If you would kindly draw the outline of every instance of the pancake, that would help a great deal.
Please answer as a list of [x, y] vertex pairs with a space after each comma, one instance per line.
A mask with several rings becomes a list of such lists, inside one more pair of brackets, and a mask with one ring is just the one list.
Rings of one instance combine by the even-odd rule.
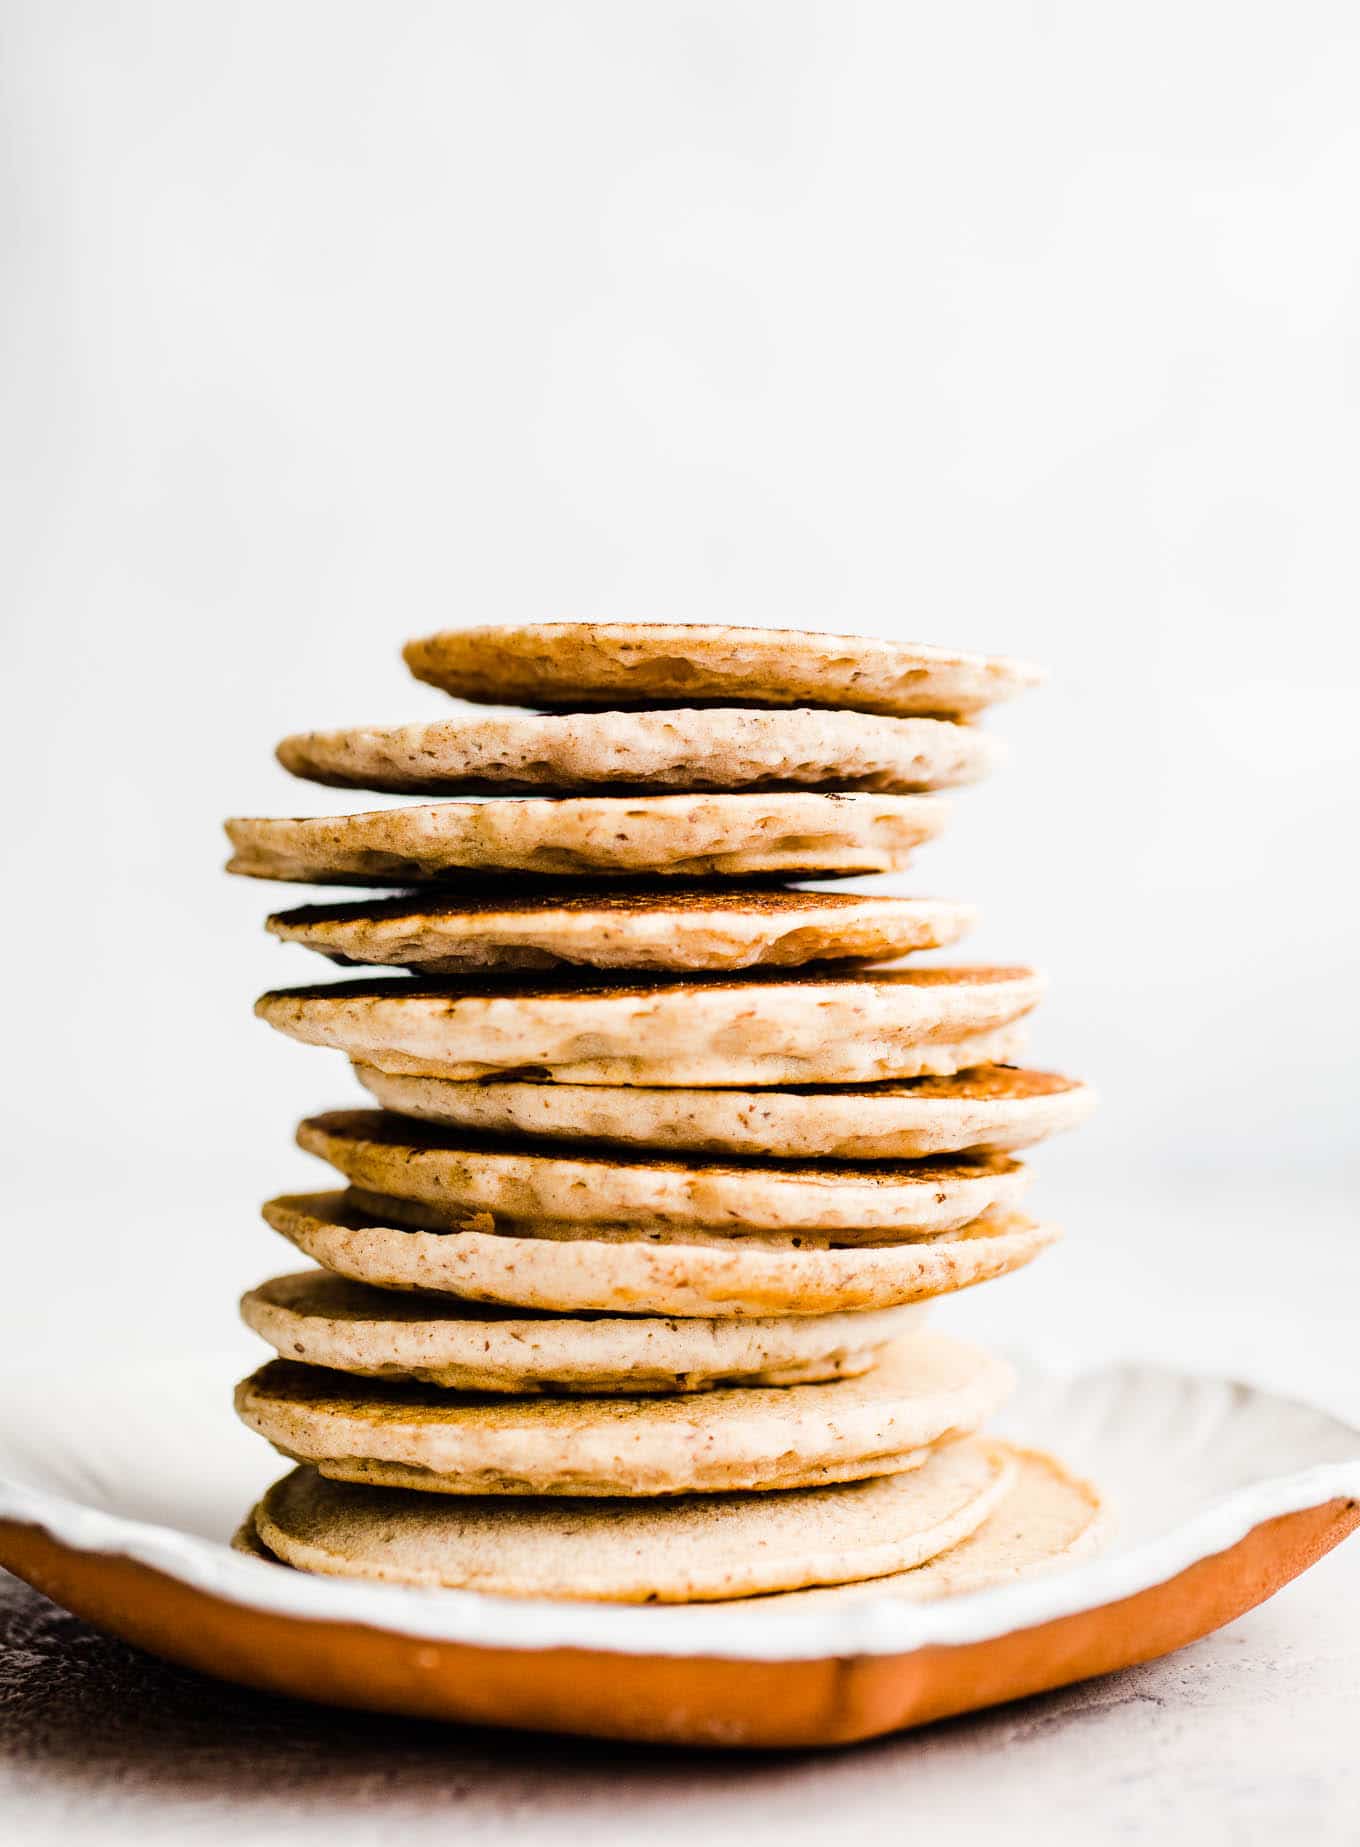
[[241, 875], [304, 883], [385, 886], [421, 885], [470, 871], [545, 874], [577, 877], [654, 875], [681, 878], [861, 874], [901, 869], [914, 848], [940, 831], [948, 812], [938, 797], [774, 790], [765, 793], [563, 797], [463, 800], [321, 817], [234, 818], [225, 824], [234, 852], [227, 869]]
[[315, 1573], [432, 1588], [456, 1588], [502, 1595], [632, 1603], [679, 1603], [723, 1599], [900, 1570], [958, 1543], [988, 1517], [1015, 1473], [1005, 1447], [975, 1439], [946, 1444], [915, 1471], [814, 1491], [690, 1496], [661, 1501], [548, 1499], [508, 1502], [358, 1488], [299, 1467], [274, 1486], [254, 1512], [255, 1541], [292, 1565]]
[[674, 972], [739, 970], [757, 966], [798, 966], [817, 960], [875, 961], [955, 942], [974, 921], [974, 907], [952, 900], [774, 889], [569, 890], [558, 896], [540, 882], [527, 892], [521, 882], [498, 891], [302, 907], [269, 917], [266, 928], [283, 940], [300, 943], [339, 962], [407, 967], [432, 975], [581, 967]]
[[807, 1385], [717, 1388], [703, 1396], [516, 1397], [452, 1393], [427, 1385], [373, 1380], [274, 1359], [237, 1386], [236, 1409], [244, 1422], [284, 1454], [333, 1478], [447, 1494], [635, 1496], [816, 1486], [919, 1467], [930, 1445], [974, 1430], [1003, 1403], [1014, 1382], [1008, 1365], [979, 1348], [926, 1330], [886, 1345], [878, 1363], [863, 1376]]
[[1018, 1467], [1013, 1480], [987, 1519], [967, 1538], [918, 1567], [862, 1583], [783, 1594], [768, 1600], [773, 1611], [874, 1596], [920, 1602], [994, 1587], [1086, 1558], [1099, 1549], [1108, 1532], [1108, 1515], [1098, 1491], [1048, 1454], [1006, 1447]]
[[495, 1225], [523, 1236], [548, 1235], [556, 1225], [709, 1231], [737, 1237], [751, 1233], [819, 1233], [849, 1241], [932, 1234], [957, 1229], [994, 1207], [1014, 1207], [1028, 1178], [1021, 1165], [1003, 1156], [954, 1156], [930, 1161], [824, 1165], [666, 1157], [637, 1150], [549, 1150], [475, 1137], [383, 1111], [349, 1109], [305, 1119], [297, 1130], [298, 1145], [336, 1167], [351, 1184], [367, 1192], [421, 1202], [453, 1216], [489, 1212]]
[[321, 784], [419, 795], [610, 790], [735, 790], [776, 786], [918, 792], [976, 781], [993, 767], [999, 749], [976, 729], [937, 719], [880, 717], [856, 712], [801, 710], [779, 712], [721, 709], [462, 718], [389, 727], [359, 727], [289, 736], [276, 749], [279, 760], [292, 774]]
[[[989, 1514], [972, 1533], [922, 1563], [881, 1576], [761, 1596], [757, 1607], [777, 1612], [874, 1597], [919, 1602], [988, 1589], [1083, 1560], [1099, 1550], [1109, 1531], [1108, 1513], [1096, 1488], [1074, 1476], [1050, 1455], [990, 1442], [987, 1447], [1013, 1461], [1016, 1472]], [[936, 1490], [932, 1473], [939, 1456], [958, 1454], [965, 1442], [943, 1448], [919, 1470], [834, 1489], [790, 1492], [817, 1495], [820, 1502], [831, 1496], [861, 1495], [858, 1532], [865, 1532], [872, 1490], [881, 1485], [903, 1495], [916, 1486]], [[707, 1508], [722, 1512], [738, 1507], [740, 1497], [644, 1504], [647, 1512], [692, 1506], [708, 1527]], [[257, 1558], [276, 1559], [257, 1536], [254, 1512], [233, 1537], [233, 1547]], [[419, 1508], [444, 1508], [450, 1503], [421, 1501], [405, 1517], [415, 1519]], [[368, 1492], [325, 1483], [333, 1492], [357, 1497]], [[639, 1503], [607, 1503], [622, 1516]], [[280, 1543], [290, 1547], [297, 1543], [279, 1530]]]
[[383, 978], [270, 992], [257, 1001], [256, 1012], [278, 1030], [307, 1043], [334, 1047], [369, 1065], [400, 1074], [470, 1079], [501, 1074], [587, 1084], [692, 1087], [855, 1083], [949, 1073], [993, 1056], [978, 1040], [1022, 1018], [1040, 999], [1043, 979], [1028, 968], [976, 966], [862, 972], [776, 971], [647, 982], [625, 977], [487, 978], [472, 984]]
[[985, 1215], [957, 1233], [843, 1249], [792, 1236], [736, 1239], [626, 1232], [573, 1238], [521, 1237], [495, 1232], [488, 1214], [453, 1221], [403, 1201], [332, 1192], [278, 1197], [262, 1208], [266, 1221], [305, 1255], [333, 1272], [382, 1288], [441, 1292], [465, 1299], [560, 1313], [617, 1312], [690, 1318], [800, 1316], [875, 1309], [915, 1302], [976, 1285], [1021, 1267], [1058, 1239], [1058, 1230], [1014, 1213]]
[[259, 1537], [256, 1522], [259, 1510], [258, 1506], [253, 1508], [232, 1534], [229, 1543], [231, 1549], [248, 1557], [277, 1564], [284, 1563], [267, 1548]]
[[853, 1376], [870, 1369], [884, 1343], [914, 1329], [924, 1309], [909, 1307], [857, 1313], [763, 1319], [676, 1320], [631, 1316], [547, 1316], [367, 1287], [321, 1270], [311, 1270], [269, 1281], [242, 1297], [242, 1319], [282, 1357], [343, 1372], [390, 1379], [411, 1379], [451, 1389], [507, 1393], [693, 1392], [738, 1383], [777, 1385]]
[[869, 637], [788, 630], [711, 625], [575, 622], [451, 630], [408, 642], [402, 654], [415, 677], [469, 701], [574, 710], [670, 704], [692, 707], [711, 702], [778, 708], [813, 706], [895, 715], [968, 715], [1041, 682], [1041, 670], [1018, 660]]
[[546, 1140], [597, 1141], [661, 1151], [847, 1160], [908, 1159], [958, 1152], [1007, 1152], [1026, 1147], [1074, 1126], [1094, 1108], [1095, 1094], [1085, 1085], [1052, 1073], [990, 1063], [946, 1077], [929, 1077], [894, 1083], [742, 1091], [539, 1083], [512, 1080], [468, 1082], [390, 1074], [357, 1062], [354, 1073], [369, 1092], [389, 1110], [456, 1129]]

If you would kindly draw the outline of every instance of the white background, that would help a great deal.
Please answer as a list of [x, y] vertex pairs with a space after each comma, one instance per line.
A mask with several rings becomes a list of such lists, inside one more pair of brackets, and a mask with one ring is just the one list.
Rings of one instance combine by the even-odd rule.
[[985, 903], [978, 953], [1041, 960], [1054, 980], [1039, 1049], [1099, 1080], [1107, 1112], [1065, 1157], [1146, 1169], [1251, 1162], [1291, 1171], [1336, 1161], [1353, 1115], [1356, 692], [1360, 406], [1360, 20], [1348, 6], [533, 5], [83, 5], [47, 0], [10, 6], [6, 397], [7, 855], [16, 876], [7, 1034], [20, 1159], [136, 1161], [150, 1131], [248, 1166], [323, 1079], [248, 1018], [253, 990], [312, 970], [255, 932], [266, 907], [299, 894], [219, 879], [221, 816], [333, 805], [272, 764], [285, 730], [442, 711], [399, 665], [403, 637], [452, 622], [594, 616], [822, 625], [1015, 652], [1048, 664], [1050, 686], [1002, 715], [1012, 767], [972, 796], [912, 882]]
[[996, 781], [958, 799], [956, 825], [907, 883], [983, 902], [977, 955], [1039, 961], [1053, 977], [1035, 1053], [1098, 1082], [1106, 1107], [1083, 1135], [1043, 1153], [1036, 1202], [1069, 1223], [1068, 1254], [977, 1301], [979, 1316], [1102, 1347], [1148, 1344], [1330, 1390], [1353, 1363], [1346, 1157], [1355, 1144], [1357, 495], [1360, 490], [1360, 15], [1347, 4], [715, 4], [177, 4], [12, 0], [5, 11], [4, 538], [7, 1188], [37, 1257], [3, 1314], [11, 1364], [81, 1329], [115, 1355], [139, 1302], [175, 1302], [190, 1340], [233, 1341], [231, 1293], [278, 1259], [254, 1203], [315, 1171], [288, 1143], [294, 1116], [351, 1094], [341, 1063], [287, 1044], [250, 1017], [254, 992], [325, 972], [259, 932], [265, 910], [306, 894], [222, 877], [222, 816], [344, 805], [285, 777], [269, 753], [285, 730], [443, 712], [397, 658], [406, 635], [461, 622], [638, 617], [838, 628], [1008, 651], [1047, 663], [1050, 685], [997, 715], [1012, 758]]

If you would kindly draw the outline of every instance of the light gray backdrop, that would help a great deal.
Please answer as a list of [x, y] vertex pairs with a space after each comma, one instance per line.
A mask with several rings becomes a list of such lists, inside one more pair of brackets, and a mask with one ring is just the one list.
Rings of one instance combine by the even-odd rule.
[[[443, 711], [399, 666], [401, 638], [446, 623], [586, 616], [812, 625], [1007, 650], [1047, 662], [1051, 685], [998, 716], [1012, 756], [907, 883], [982, 901], [978, 955], [1039, 960], [1053, 977], [1035, 1052], [1097, 1080], [1106, 1109], [1088, 1131], [1043, 1156], [1045, 1202], [1117, 1192], [1126, 1209], [1164, 1187], [1306, 1189], [1341, 1170], [1355, 1110], [1355, 726], [1360, 17], [1347, 5], [934, 7], [887, 4], [131, 5], [35, 0], [8, 7], [5, 364], [6, 857], [12, 870], [5, 1016], [8, 1176], [107, 1206], [114, 1182], [160, 1200], [253, 1201], [314, 1171], [288, 1144], [294, 1115], [350, 1093], [340, 1062], [287, 1045], [249, 1016], [255, 991], [325, 971], [259, 933], [265, 909], [305, 894], [221, 877], [222, 815], [344, 806], [287, 779], [269, 753], [286, 729]], [[104, 1211], [90, 1258], [133, 1230]]]

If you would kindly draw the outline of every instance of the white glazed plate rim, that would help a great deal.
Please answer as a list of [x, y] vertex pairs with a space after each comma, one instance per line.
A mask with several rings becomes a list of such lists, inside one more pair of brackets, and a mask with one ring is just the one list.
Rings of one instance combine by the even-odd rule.
[[[1339, 1499], [1360, 1499], [1360, 1432], [1321, 1409], [1239, 1382], [1134, 1363], [1063, 1375], [1021, 1363], [1029, 1394], [1075, 1410], [1102, 1394], [1107, 1403], [1138, 1406], [1155, 1397], [1162, 1416], [1197, 1427], [1186, 1450], [1166, 1454], [1166, 1469], [1196, 1468], [1193, 1444], [1223, 1444], [1223, 1430], [1264, 1456], [1261, 1475], [1220, 1492], [1144, 1537], [1120, 1541], [1092, 1559], [995, 1588], [925, 1604], [872, 1596], [797, 1610], [762, 1604], [660, 1608], [503, 1599], [471, 1592], [427, 1591], [306, 1575], [234, 1552], [225, 1544], [165, 1525], [118, 1515], [26, 1482], [0, 1476], [0, 1517], [36, 1526], [75, 1551], [124, 1556], [200, 1591], [255, 1610], [300, 1620], [348, 1622], [425, 1640], [527, 1650], [571, 1648], [632, 1654], [780, 1660], [905, 1653], [925, 1646], [974, 1644], [1129, 1598], [1231, 1547], [1262, 1522]], [[1038, 1417], [997, 1432], [1049, 1448]], [[1051, 1445], [1065, 1460], [1098, 1476], [1100, 1467], [1070, 1453], [1055, 1435]], [[1270, 1434], [1294, 1466], [1281, 1468], [1261, 1434]]]

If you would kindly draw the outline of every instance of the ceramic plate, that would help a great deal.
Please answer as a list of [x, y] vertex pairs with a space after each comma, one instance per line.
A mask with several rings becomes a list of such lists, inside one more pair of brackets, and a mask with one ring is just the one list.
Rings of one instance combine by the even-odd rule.
[[270, 1690], [381, 1710], [594, 1735], [742, 1745], [824, 1744], [862, 1738], [1150, 1659], [1210, 1631], [1268, 1596], [1360, 1524], [1360, 1433], [1317, 1409], [1239, 1384], [1132, 1364], [1070, 1375], [1021, 1364], [1024, 1386], [996, 1433], [1051, 1450], [1099, 1484], [1111, 1501], [1115, 1527], [1105, 1549], [1092, 1560], [995, 1589], [921, 1605], [877, 1598], [798, 1609], [745, 1605], [642, 1608], [560, 1604], [325, 1580], [238, 1555], [225, 1542], [250, 1503], [284, 1465], [236, 1425], [225, 1405], [231, 1369], [202, 1356], [187, 1367], [134, 1369], [95, 1395], [75, 1381], [14, 1398], [0, 1438], [0, 1563], [97, 1625], [185, 1665]]

